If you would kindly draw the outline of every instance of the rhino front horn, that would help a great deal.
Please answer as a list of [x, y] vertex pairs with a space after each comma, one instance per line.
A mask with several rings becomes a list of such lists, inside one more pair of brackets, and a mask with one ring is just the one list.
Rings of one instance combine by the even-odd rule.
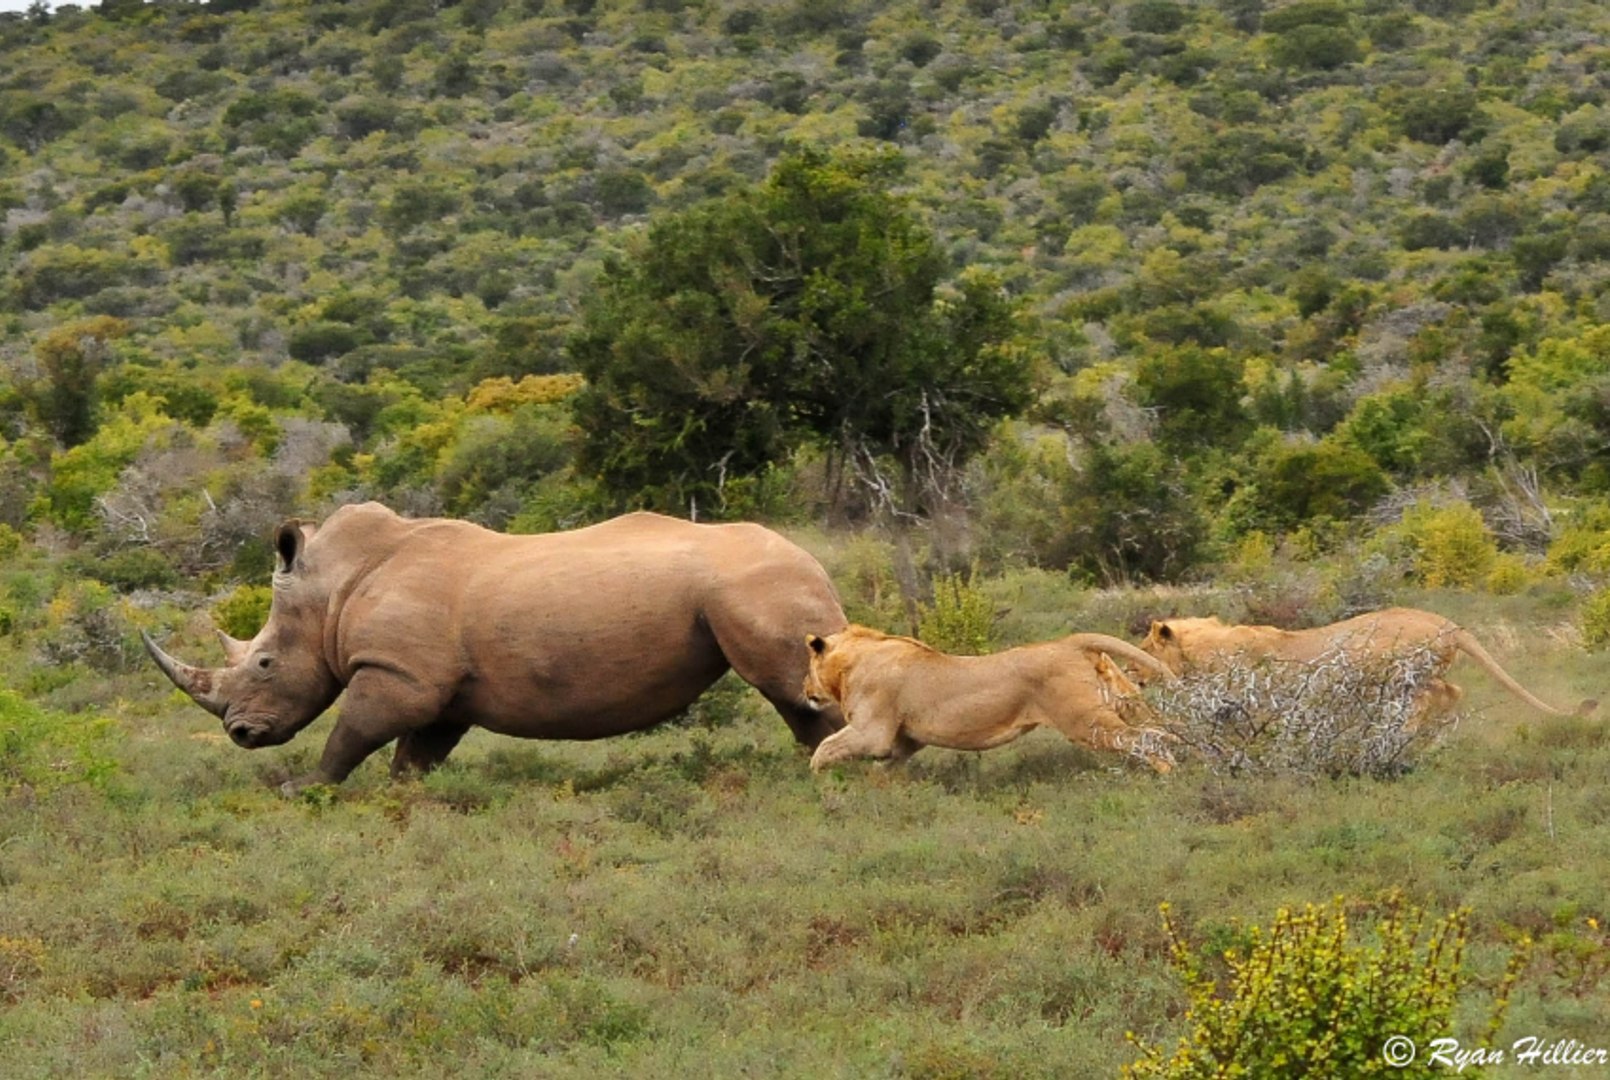
[[218, 698], [216, 687], [217, 680], [214, 671], [195, 668], [177, 661], [163, 650], [142, 629], [141, 638], [149, 654], [169, 680], [199, 705], [220, 718], [224, 716], [228, 704]]

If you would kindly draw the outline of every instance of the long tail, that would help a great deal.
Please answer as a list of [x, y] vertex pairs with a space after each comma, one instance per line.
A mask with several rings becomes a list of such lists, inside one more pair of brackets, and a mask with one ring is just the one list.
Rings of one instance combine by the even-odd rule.
[[[1501, 667], [1498, 663], [1469, 632], [1461, 628], [1454, 631], [1450, 638], [1457, 647], [1477, 662], [1518, 698], [1541, 711], [1554, 716], [1568, 716], [1573, 714], [1556, 708], [1544, 702], [1529, 691]], [[1574, 715], [1585, 715], [1597, 707], [1597, 702], [1590, 700], [1582, 703]]]
[[1084, 649], [1099, 651], [1133, 664], [1149, 675], [1164, 681], [1172, 681], [1176, 676], [1165, 664], [1132, 644], [1112, 636], [1096, 633], [1077, 633], [1063, 639]]

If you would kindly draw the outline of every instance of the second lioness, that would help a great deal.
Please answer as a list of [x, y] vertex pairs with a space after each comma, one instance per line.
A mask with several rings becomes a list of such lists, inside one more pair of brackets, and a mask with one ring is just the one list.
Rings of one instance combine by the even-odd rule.
[[1161, 773], [1172, 767], [1163, 732], [1132, 726], [1124, 717], [1146, 711], [1136, 688], [1110, 658], [1116, 656], [1164, 679], [1170, 676], [1163, 664], [1126, 642], [1101, 634], [1080, 634], [984, 656], [951, 656], [913, 639], [854, 625], [827, 637], [809, 635], [810, 668], [803, 688], [808, 702], [819, 707], [840, 706], [847, 726], [823, 741], [812, 756], [812, 770], [858, 756], [901, 760], [926, 745], [962, 750], [984, 750], [1007, 743], [1041, 725], [1055, 728], [1071, 741], [1090, 748], [1133, 752]]
[[[1193, 669], [1210, 668], [1240, 659], [1309, 662], [1338, 653], [1360, 662], [1423, 648], [1431, 650], [1433, 661], [1432, 675], [1420, 696], [1420, 707], [1430, 714], [1452, 708], [1462, 695], [1462, 690], [1442, 677], [1461, 651], [1472, 658], [1515, 696], [1540, 711], [1557, 716], [1569, 715], [1538, 698], [1507, 673], [1470, 633], [1447, 618], [1428, 611], [1409, 608], [1390, 608], [1315, 628], [1292, 631], [1261, 625], [1226, 625], [1215, 617], [1155, 620], [1140, 647], [1179, 675]], [[1592, 710], [1595, 703], [1589, 700], [1577, 708], [1578, 715]]]

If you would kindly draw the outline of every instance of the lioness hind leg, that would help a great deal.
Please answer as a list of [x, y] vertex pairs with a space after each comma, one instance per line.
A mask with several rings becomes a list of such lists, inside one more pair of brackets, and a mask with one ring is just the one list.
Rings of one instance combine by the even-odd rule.
[[1139, 757], [1161, 775], [1172, 771], [1174, 760], [1167, 747], [1171, 739], [1166, 733], [1156, 729], [1131, 727], [1111, 706], [1102, 706], [1079, 717], [1059, 718], [1055, 726], [1074, 744], [1097, 750], [1110, 750]]
[[886, 760], [887, 764], [892, 766], [902, 763], [923, 748], [924, 744], [901, 732], [897, 736], [891, 751]]
[[1462, 688], [1441, 678], [1433, 678], [1416, 698], [1414, 709], [1404, 728], [1411, 732], [1418, 730], [1425, 722], [1452, 711], [1463, 696]]

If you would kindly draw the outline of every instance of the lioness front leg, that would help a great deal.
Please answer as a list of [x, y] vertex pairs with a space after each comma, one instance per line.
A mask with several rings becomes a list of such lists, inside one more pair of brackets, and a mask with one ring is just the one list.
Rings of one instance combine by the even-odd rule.
[[[846, 727], [823, 740], [811, 758], [811, 771], [816, 772], [834, 763], [859, 757], [888, 758], [894, 755], [901, 738], [897, 724], [885, 722], [859, 722], [852, 717]], [[900, 757], [908, 756], [913, 750], [907, 750]]]

